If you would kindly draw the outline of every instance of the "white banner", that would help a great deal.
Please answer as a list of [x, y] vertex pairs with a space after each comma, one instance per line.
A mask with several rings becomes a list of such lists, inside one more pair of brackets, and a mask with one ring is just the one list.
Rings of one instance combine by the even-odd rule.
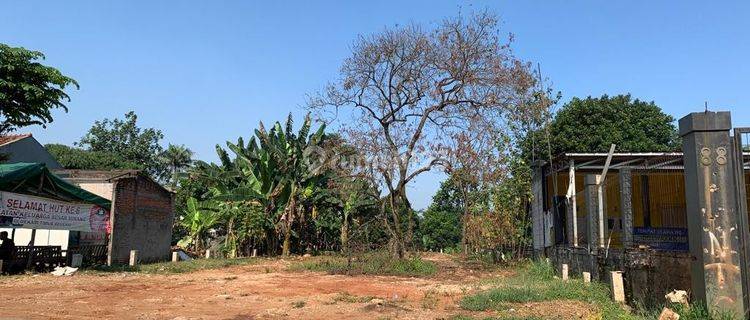
[[0, 191], [0, 226], [18, 228], [64, 230], [91, 232], [108, 232], [110, 211], [95, 204], [73, 203], [60, 201], [46, 198]]

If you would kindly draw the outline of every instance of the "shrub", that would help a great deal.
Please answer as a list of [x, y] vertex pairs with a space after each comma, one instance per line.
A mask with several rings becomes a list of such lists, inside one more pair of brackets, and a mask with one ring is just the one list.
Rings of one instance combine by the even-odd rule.
[[326, 257], [304, 262], [291, 266], [291, 270], [304, 270], [328, 272], [332, 274], [346, 274], [383, 275], [406, 276], [417, 276], [417, 277], [433, 275], [437, 271], [437, 267], [434, 263], [422, 260], [420, 257], [416, 257], [405, 259], [395, 259], [384, 253], [372, 253], [358, 256], [353, 258], [350, 265], [345, 257]]

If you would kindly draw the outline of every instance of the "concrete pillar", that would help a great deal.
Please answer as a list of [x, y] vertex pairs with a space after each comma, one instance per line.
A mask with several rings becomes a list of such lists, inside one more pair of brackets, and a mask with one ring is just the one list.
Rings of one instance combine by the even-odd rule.
[[587, 284], [591, 282], [591, 273], [589, 272], [582, 272], [582, 275], [584, 283], [588, 283]]
[[179, 253], [175, 251], [176, 252], [172, 252], [172, 262], [179, 262]]
[[689, 246], [692, 258], [691, 265], [691, 279], [693, 299], [700, 303], [705, 303], [709, 311], [734, 314], [736, 318], [746, 318], [747, 296], [743, 295], [743, 291], [747, 292], [746, 281], [747, 277], [743, 246], [739, 238], [746, 239], [747, 226], [742, 225], [737, 211], [735, 174], [733, 145], [730, 140], [731, 118], [729, 112], [700, 112], [691, 114], [679, 120], [679, 128], [683, 143]]
[[621, 231], [623, 247], [628, 248], [632, 246], [633, 242], [633, 214], [632, 191], [632, 171], [628, 168], [619, 169], [620, 204], [620, 210], [622, 225], [622, 229]]
[[532, 221], [533, 248], [536, 254], [544, 250], [545, 242], [545, 232], [546, 234], [544, 223], [544, 209], [543, 202], [544, 204], [543, 185], [544, 181], [543, 172], [544, 161], [536, 161], [532, 166], [532, 201], [531, 205]]
[[257, 249], [254, 248], [252, 252], [252, 257], [257, 257]]
[[625, 298], [624, 287], [623, 276], [621, 271], [611, 271], [611, 287], [614, 301], [620, 303], [626, 303]]
[[83, 259], [83, 255], [81, 254], [73, 254], [71, 258], [71, 265], [69, 265], [73, 268], [78, 268], [82, 266]]
[[585, 176], [585, 197], [587, 212], [587, 226], [588, 232], [587, 237], [587, 241], [590, 251], [593, 251], [601, 245], [599, 241], [599, 210], [598, 208], [599, 204], [598, 197], [599, 199], [598, 184], [598, 175], [590, 174]]
[[568, 194], [569, 196], [567, 210], [568, 232], [569, 243], [574, 247], [578, 247], [578, 233], [577, 208], [576, 189], [575, 164], [574, 160], [570, 160], [569, 165], [569, 181]]
[[211, 250], [209, 249], [208, 248], [205, 252], [205, 257], [206, 259], [210, 259], [211, 257]]
[[568, 264], [562, 264], [561, 269], [561, 276], [563, 281], [567, 281], [569, 278], [569, 268]]
[[138, 262], [138, 250], [131, 250], [130, 252], [130, 256], [129, 265], [132, 266], [136, 266]]

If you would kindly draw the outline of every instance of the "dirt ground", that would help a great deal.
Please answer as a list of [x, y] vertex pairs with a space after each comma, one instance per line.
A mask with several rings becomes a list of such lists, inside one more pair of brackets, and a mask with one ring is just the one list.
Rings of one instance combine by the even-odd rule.
[[[480, 283], [481, 279], [508, 275], [508, 271], [481, 271], [456, 262], [447, 255], [433, 254], [424, 258], [437, 262], [440, 271], [434, 276], [427, 278], [418, 278], [383, 276], [346, 276], [304, 271], [287, 271], [292, 261], [278, 260], [265, 260], [256, 264], [172, 275], [153, 275], [129, 273], [112, 273], [78, 274], [68, 277], [57, 277], [46, 275], [0, 277], [0, 319], [277, 319], [446, 319], [458, 314], [480, 317], [494, 315], [490, 313], [471, 313], [460, 310], [458, 302], [465, 295], [485, 288]], [[592, 316], [591, 308], [583, 303], [571, 301], [556, 303], [532, 303], [519, 305], [513, 310], [515, 316], [531, 315], [554, 319], [585, 319]]]

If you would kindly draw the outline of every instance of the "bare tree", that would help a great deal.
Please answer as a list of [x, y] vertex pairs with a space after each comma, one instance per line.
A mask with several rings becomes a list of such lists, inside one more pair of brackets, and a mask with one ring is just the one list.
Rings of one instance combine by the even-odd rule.
[[383, 188], [385, 194], [383, 212], [391, 239], [392, 252], [400, 258], [404, 256], [408, 231], [403, 230], [402, 211], [410, 208], [405, 189], [416, 177], [437, 167], [450, 167], [452, 150], [461, 134], [465, 132], [485, 140], [514, 128], [516, 123], [523, 120], [537, 108], [535, 92], [536, 79], [530, 70], [530, 65], [516, 58], [511, 51], [512, 36], [501, 37], [498, 20], [494, 14], [484, 12], [467, 17], [461, 16], [445, 20], [429, 31], [415, 25], [390, 28], [372, 36], [360, 36], [353, 46], [352, 55], [342, 64], [340, 80], [328, 86], [326, 90], [310, 99], [310, 106], [324, 119], [338, 122], [340, 130], [366, 160], [365, 168], [372, 170], [375, 182]]

